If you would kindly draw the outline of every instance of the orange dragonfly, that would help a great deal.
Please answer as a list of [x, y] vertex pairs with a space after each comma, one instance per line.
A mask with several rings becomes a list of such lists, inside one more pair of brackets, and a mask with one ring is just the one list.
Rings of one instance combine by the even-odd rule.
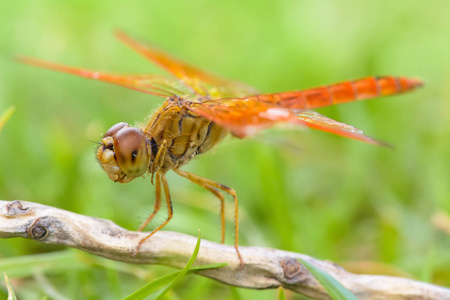
[[210, 150], [228, 134], [241, 138], [253, 135], [261, 130], [271, 127], [279, 123], [289, 123], [300, 126], [312, 128], [376, 145], [386, 145], [382, 142], [371, 138], [355, 127], [330, 119], [311, 110], [316, 108], [370, 98], [397, 94], [412, 90], [422, 85], [421, 81], [417, 79], [390, 76], [372, 77], [339, 83], [306, 90], [265, 94], [260, 94], [253, 88], [240, 83], [222, 79], [205, 72], [170, 56], [154, 47], [136, 40], [122, 32], [116, 32], [118, 39], [151, 61], [171, 73], [171, 77], [152, 75], [117, 75], [65, 66], [26, 57], [18, 58], [24, 63], [77, 75], [83, 77], [112, 83], [166, 99], [147, 124], [134, 127], [122, 122], [111, 127], [104, 136], [97, 154], [97, 159], [112, 181], [126, 183], [148, 172], [155, 187], [155, 202], [153, 211], [137, 230], [143, 231], [160, 209], [162, 192], [164, 193], [168, 209], [168, 218], [138, 243], [133, 252], [133, 256], [137, 255], [142, 244], [156, 232], [165, 226], [173, 216], [172, 202], [165, 173], [171, 170], [208, 190], [220, 200], [221, 230], [221, 242], [225, 241], [225, 230], [224, 197], [221, 192], [231, 195], [234, 199], [235, 219], [235, 239], [234, 244], [241, 266], [244, 265], [238, 246], [239, 223], [238, 218], [238, 201], [235, 191], [229, 187], [180, 169], [185, 164], [195, 157]]

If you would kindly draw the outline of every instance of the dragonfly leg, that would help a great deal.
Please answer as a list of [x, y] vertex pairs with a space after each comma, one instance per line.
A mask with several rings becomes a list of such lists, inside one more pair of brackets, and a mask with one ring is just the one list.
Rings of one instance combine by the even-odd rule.
[[152, 161], [151, 171], [150, 171], [152, 175], [151, 178], [151, 182], [153, 185], [153, 179], [154, 175], [161, 167], [164, 162], [166, 150], [167, 150], [167, 140], [164, 140], [161, 145], [159, 149], [153, 162]]
[[[217, 196], [218, 192], [216, 189], [219, 189], [232, 196], [234, 200], [235, 216], [235, 221], [234, 219], [235, 227], [235, 242], [234, 246], [240, 262], [241, 268], [244, 268], [244, 265], [242, 257], [238, 248], [239, 227], [238, 202], [235, 190], [221, 184], [208, 179], [204, 178], [192, 173], [178, 169], [172, 169], [179, 175], [186, 178], [192, 182], [197, 184], [212, 192]], [[224, 208], [221, 212], [223, 221], [224, 223]], [[222, 198], [218, 196], [220, 200], [224, 198]]]
[[166, 201], [168, 210], [168, 216], [166, 220], [155, 229], [148, 235], [144, 238], [140, 240], [133, 254], [132, 253], [132, 257], [135, 257], [138, 253], [143, 243], [148, 239], [154, 234], [165, 226], [171, 219], [173, 215], [173, 210], [172, 203], [170, 195], [169, 188], [165, 174], [161, 172], [157, 172], [156, 177], [156, 183], [161, 182], [163, 187]]
[[216, 188], [215, 188], [211, 186], [207, 185], [205, 186], [201, 186], [206, 189], [212, 193], [220, 200], [220, 204], [221, 226], [221, 243], [224, 244], [225, 242], [225, 201], [223, 195], [219, 192], [218, 192]]
[[152, 213], [149, 216], [140, 226], [138, 230], [139, 231], [143, 231], [145, 228], [151, 221], [152, 220], [159, 210], [161, 206], [161, 181], [160, 176], [157, 175], [156, 177], [155, 190], [155, 200], [154, 209]]
[[[221, 243], [224, 244], [225, 242], [225, 200], [223, 196], [215, 187], [211, 186], [206, 183], [202, 183], [194, 181], [193, 182], [197, 184], [214, 194], [220, 201], [220, 205], [221, 225]], [[184, 175], [179, 174], [182, 176]]]

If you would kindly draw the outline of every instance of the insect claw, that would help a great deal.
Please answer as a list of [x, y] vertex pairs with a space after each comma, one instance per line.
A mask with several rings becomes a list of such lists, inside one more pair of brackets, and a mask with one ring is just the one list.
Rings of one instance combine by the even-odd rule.
[[142, 242], [141, 240], [134, 250], [131, 255], [132, 258], [135, 258], [138, 254], [140, 250], [142, 243], [140, 242]]
[[239, 271], [244, 271], [245, 267], [243, 262], [241, 261], [240, 260], [240, 264], [237, 269]]
[[243, 259], [240, 252], [237, 247], [237, 245], [235, 248], [239, 261], [240, 264], [238, 268], [236, 268], [238, 269], [236, 270], [243, 271], [245, 268], [244, 264]]

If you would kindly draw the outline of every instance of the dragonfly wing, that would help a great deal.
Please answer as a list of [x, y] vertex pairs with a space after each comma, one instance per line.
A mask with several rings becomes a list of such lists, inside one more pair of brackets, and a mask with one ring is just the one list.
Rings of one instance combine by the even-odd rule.
[[411, 91], [423, 85], [422, 81], [412, 78], [388, 76], [370, 77], [352, 81], [347, 81], [316, 88], [297, 91], [255, 95], [247, 98], [263, 102], [276, 104], [282, 107], [292, 109], [313, 109], [326, 106], [343, 103], [374, 98], [377, 97], [393, 95]]
[[332, 119], [322, 115], [314, 111], [307, 110], [303, 110], [295, 111], [294, 109], [293, 113], [302, 121], [306, 123], [305, 126], [316, 129], [353, 139], [373, 144], [385, 146], [390, 146], [390, 145], [382, 141], [377, 140], [373, 138], [366, 136], [363, 131], [355, 127]]
[[368, 137], [360, 130], [354, 127], [328, 118], [312, 111], [300, 110], [296, 111], [280, 107], [276, 105], [248, 99], [239, 99], [220, 100], [201, 103], [193, 103], [190, 108], [195, 113], [209, 119], [221, 126], [228, 129], [234, 135], [240, 138], [253, 135], [261, 130], [269, 128], [278, 123], [289, 123], [320, 130], [353, 139], [377, 145], [385, 145], [384, 143]]
[[178, 82], [163, 76], [155, 75], [120, 75], [82, 69], [58, 64], [27, 57], [19, 57], [18, 60], [24, 63], [40, 67], [76, 75], [82, 77], [111, 83], [157, 96], [165, 98], [177, 95], [183, 95], [190, 92], [182, 85]]
[[[271, 127], [278, 122], [286, 122], [291, 118], [296, 117], [289, 111], [282, 108], [273, 107], [264, 103], [249, 100], [249, 101], [238, 99], [231, 99], [229, 100], [223, 100], [211, 101], [200, 103], [193, 103], [190, 108], [193, 112], [206, 118], [231, 131], [232, 134], [240, 138], [253, 135], [261, 130]], [[270, 114], [270, 109], [275, 109], [279, 111], [281, 115], [276, 118], [269, 118], [268, 110]], [[284, 117], [280, 116], [284, 114]]]
[[143, 56], [165, 69], [180, 80], [196, 94], [200, 96], [208, 96], [211, 98], [238, 97], [257, 93], [257, 90], [253, 88], [240, 83], [223, 79], [210, 74], [181, 61], [154, 47], [149, 44], [138, 41], [121, 31], [117, 31], [116, 35], [118, 39]]

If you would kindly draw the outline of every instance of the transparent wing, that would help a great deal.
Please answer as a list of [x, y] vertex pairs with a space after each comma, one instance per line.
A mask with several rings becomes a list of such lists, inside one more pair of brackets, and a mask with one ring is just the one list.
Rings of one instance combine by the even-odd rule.
[[388, 145], [384, 143], [371, 138], [367, 136], [360, 130], [354, 127], [331, 119], [309, 110], [291, 110], [280, 107], [276, 105], [248, 99], [222, 99], [224, 100], [211, 101], [200, 103], [193, 103], [190, 108], [195, 113], [209, 119], [221, 126], [230, 130], [232, 134], [240, 138], [247, 136], [253, 135], [259, 131], [273, 126], [278, 123], [288, 123], [316, 129], [353, 139], [377, 145]]
[[174, 76], [179, 79], [197, 95], [202, 96], [206, 96], [210, 98], [240, 97], [252, 94], [256, 94], [258, 90], [240, 83], [223, 79], [212, 75], [179, 60], [158, 49], [150, 44], [135, 40], [128, 35], [121, 31], [117, 31], [116, 35], [121, 41], [140, 54], [168, 71]]
[[166, 77], [157, 75], [120, 75], [101, 72], [77, 68], [44, 61], [27, 57], [18, 57], [18, 60], [24, 63], [40, 67], [76, 75], [85, 78], [107, 82], [157, 96], [165, 98], [177, 95], [180, 96], [191, 93], [186, 87], [176, 80], [172, 80]]

